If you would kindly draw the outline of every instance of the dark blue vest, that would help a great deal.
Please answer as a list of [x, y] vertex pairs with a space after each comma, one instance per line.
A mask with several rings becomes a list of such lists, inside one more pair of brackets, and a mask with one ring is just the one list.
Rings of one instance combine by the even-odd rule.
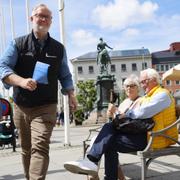
[[25, 107], [32, 107], [37, 106], [54, 103], [57, 103], [58, 78], [59, 71], [62, 61], [64, 49], [63, 45], [49, 36], [48, 34], [48, 37], [45, 43], [45, 45], [41, 50], [38, 41], [35, 37], [33, 33], [29, 34], [29, 35], [17, 38], [15, 40], [17, 47], [18, 54], [18, 58], [17, 62], [15, 66], [15, 73], [22, 77], [27, 78], [32, 78], [33, 73], [36, 62], [38, 61], [49, 64], [50, 65], [48, 69], [48, 84], [39, 84], [37, 85], [37, 89], [35, 91], [31, 91], [18, 87], [14, 87], [14, 100], [17, 105], [21, 105]]

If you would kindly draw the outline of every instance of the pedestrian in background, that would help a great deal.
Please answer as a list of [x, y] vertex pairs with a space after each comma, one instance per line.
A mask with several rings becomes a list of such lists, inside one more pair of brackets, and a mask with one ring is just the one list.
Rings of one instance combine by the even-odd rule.
[[56, 123], [58, 127], [59, 126], [62, 125], [63, 127], [64, 123], [64, 112], [63, 108], [61, 108], [61, 112], [59, 113], [58, 114]]

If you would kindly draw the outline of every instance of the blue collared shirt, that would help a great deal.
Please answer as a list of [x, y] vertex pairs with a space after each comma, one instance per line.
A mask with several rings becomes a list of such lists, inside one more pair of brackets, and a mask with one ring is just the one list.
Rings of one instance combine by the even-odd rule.
[[[11, 41], [4, 53], [0, 59], [0, 78], [2, 81], [5, 87], [5, 88], [9, 89], [11, 86], [11, 85], [4, 83], [3, 80], [5, 77], [11, 74], [15, 73], [14, 70], [14, 68], [16, 64], [18, 58], [18, 54], [15, 41], [14, 39], [13, 41]], [[61, 84], [62, 88], [62, 92], [64, 93], [68, 90], [74, 89], [73, 85], [72, 76], [70, 72], [69, 67], [67, 61], [67, 56], [65, 48], [64, 50], [64, 54], [62, 62], [62, 65], [60, 66], [58, 78]]]
[[159, 92], [158, 94], [154, 95], [152, 99], [146, 104], [142, 104], [141, 106], [134, 109], [128, 110], [126, 113], [126, 117], [129, 117], [133, 119], [143, 119], [152, 117], [160, 112], [165, 109], [169, 107], [172, 101], [169, 95], [165, 92]]

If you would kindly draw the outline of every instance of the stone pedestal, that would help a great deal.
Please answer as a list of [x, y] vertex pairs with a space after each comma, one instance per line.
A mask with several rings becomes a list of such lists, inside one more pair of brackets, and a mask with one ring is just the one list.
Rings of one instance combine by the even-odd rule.
[[108, 105], [110, 101], [110, 97], [111, 91], [115, 90], [114, 89], [114, 85], [115, 79], [114, 75], [110, 75], [109, 74], [105, 75], [101, 75], [97, 76], [96, 87], [97, 85], [97, 99], [96, 103], [97, 107], [97, 121], [96, 123], [102, 122], [106, 122], [107, 120], [106, 113]]

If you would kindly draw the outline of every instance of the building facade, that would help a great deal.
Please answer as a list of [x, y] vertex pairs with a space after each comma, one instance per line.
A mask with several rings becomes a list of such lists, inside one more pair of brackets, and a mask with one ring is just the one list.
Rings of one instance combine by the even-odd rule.
[[[175, 42], [170, 44], [170, 48], [168, 50], [160, 51], [152, 53], [152, 67], [158, 71], [161, 77], [162, 75], [162, 74], [171, 68], [178, 64], [180, 64], [180, 42]], [[171, 81], [173, 80], [168, 80], [162, 81], [162, 85], [166, 88], [173, 94], [179, 91], [180, 91], [180, 78], [179, 80]]]
[[[135, 74], [139, 76], [139, 72], [143, 69], [150, 67], [152, 67], [152, 62], [151, 55], [148, 49], [143, 48], [141, 49], [126, 50], [122, 50], [110, 51], [109, 53], [111, 60], [111, 64], [109, 64], [108, 69], [109, 74], [114, 75], [115, 75], [116, 81], [116, 87], [114, 88], [121, 89], [122, 89], [122, 84], [125, 79], [131, 74]], [[80, 81], [92, 80], [96, 81], [96, 79], [99, 73], [99, 67], [96, 60], [97, 56], [97, 52], [91, 52], [86, 54], [85, 54], [76, 58], [72, 59], [71, 60], [73, 67], [73, 74], [75, 85]], [[75, 86], [76, 90], [78, 89]]]

